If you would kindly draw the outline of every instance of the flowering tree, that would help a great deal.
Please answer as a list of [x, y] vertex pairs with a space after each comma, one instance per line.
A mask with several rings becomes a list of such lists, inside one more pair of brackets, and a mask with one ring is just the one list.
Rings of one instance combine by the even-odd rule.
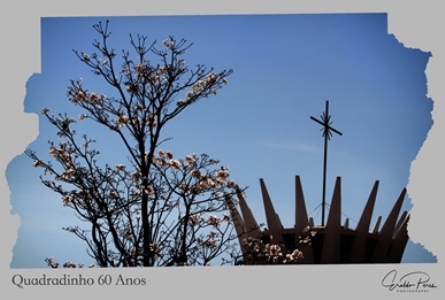
[[312, 238], [316, 233], [310, 227], [306, 227], [299, 236], [297, 244], [290, 249], [284, 250], [287, 248], [283, 245], [271, 243], [267, 241], [267, 234], [260, 238], [248, 237], [242, 240], [242, 246], [245, 252], [241, 260], [237, 262], [238, 264], [249, 265], [267, 265], [290, 264], [298, 264], [304, 256], [302, 249], [305, 245], [310, 245], [312, 242]]
[[[92, 26], [101, 37], [92, 44], [97, 52], [90, 55], [81, 51], [74, 51], [79, 59], [114, 90], [115, 96], [107, 96], [84, 88], [82, 80], [72, 80], [67, 92], [68, 100], [85, 111], [77, 119], [65, 114], [52, 114], [49, 109], [43, 109], [42, 113], [57, 130], [58, 141], [49, 141], [50, 160], [46, 161], [34, 151], [28, 149], [24, 152], [35, 161], [33, 166], [43, 168], [42, 183], [61, 196], [64, 205], [74, 210], [81, 220], [90, 224], [88, 229], [72, 226], [63, 229], [73, 233], [87, 244], [89, 253], [100, 267], [188, 265], [206, 265], [217, 256], [235, 249], [233, 229], [227, 210], [227, 197], [234, 199], [236, 183], [230, 179], [228, 169], [207, 155], [190, 154], [183, 158], [175, 157], [172, 152], [160, 149], [160, 145], [167, 140], [160, 134], [166, 124], [195, 102], [215, 94], [224, 85], [232, 70], [217, 72], [200, 64], [193, 70], [186, 66], [183, 55], [191, 45], [184, 40], [175, 40], [172, 36], [162, 42], [162, 48], [157, 48], [154, 43], [147, 45], [145, 36], [129, 37], [136, 58], [131, 58], [128, 50], [121, 55], [122, 67], [117, 70], [118, 55], [108, 45], [110, 34], [108, 21]], [[99, 152], [94, 146], [96, 141], [83, 134], [80, 138], [75, 129], [76, 122], [90, 120], [110, 130], [123, 145], [128, 155], [128, 160], [122, 163], [100, 165]], [[57, 265], [52, 258], [46, 261], [53, 267]]]

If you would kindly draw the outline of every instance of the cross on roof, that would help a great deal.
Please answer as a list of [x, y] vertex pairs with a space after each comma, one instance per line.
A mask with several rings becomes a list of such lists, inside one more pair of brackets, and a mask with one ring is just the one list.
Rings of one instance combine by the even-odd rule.
[[325, 112], [321, 116], [321, 121], [311, 116], [312, 117], [309, 118], [323, 126], [322, 130], [324, 139], [324, 154], [323, 177], [323, 190], [322, 213], [322, 226], [324, 226], [325, 212], [325, 207], [326, 181], [327, 159], [327, 149], [328, 141], [332, 135], [332, 132], [334, 132], [341, 136], [343, 134], [331, 126], [332, 122], [330, 121], [331, 117], [329, 114], [329, 101], [326, 101]]
[[323, 130], [323, 137], [327, 137], [329, 140], [332, 135], [332, 131], [340, 135], [341, 137], [342, 133], [329, 125], [333, 124], [330, 121], [331, 117], [329, 114], [329, 101], [326, 101], [326, 105], [325, 112], [319, 117], [321, 117], [321, 121], [311, 116], [310, 118], [314, 121], [322, 125], [324, 127], [320, 130]]

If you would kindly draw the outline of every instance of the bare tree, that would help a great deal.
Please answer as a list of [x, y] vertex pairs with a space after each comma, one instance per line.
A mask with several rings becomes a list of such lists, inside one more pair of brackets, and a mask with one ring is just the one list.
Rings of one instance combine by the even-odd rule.
[[[91, 54], [81, 51], [73, 50], [79, 59], [114, 90], [114, 96], [107, 96], [84, 87], [82, 80], [72, 80], [67, 92], [68, 101], [85, 111], [76, 119], [65, 113], [52, 114], [46, 107], [42, 112], [57, 131], [58, 141], [49, 141], [50, 160], [46, 161], [34, 151], [28, 149], [24, 152], [34, 160], [34, 166], [43, 168], [42, 183], [61, 196], [64, 205], [74, 210], [80, 219], [90, 225], [88, 229], [72, 226], [63, 229], [73, 233], [87, 244], [89, 253], [100, 267], [190, 265], [206, 265], [221, 254], [236, 251], [236, 239], [228, 212], [226, 197], [235, 198], [236, 183], [230, 179], [228, 169], [206, 154], [190, 154], [182, 158], [160, 148], [161, 144], [168, 139], [161, 135], [162, 128], [187, 108], [198, 101], [213, 95], [225, 84], [232, 70], [217, 71], [200, 64], [193, 70], [186, 66], [183, 55], [191, 45], [185, 39], [177, 40], [171, 36], [163, 41], [160, 48], [155, 47], [156, 41], [148, 45], [146, 36], [129, 37], [133, 52], [125, 51], [118, 57], [115, 50], [108, 46], [110, 34], [108, 21], [93, 26], [101, 38], [93, 43], [96, 52]], [[80, 138], [75, 129], [78, 121], [94, 121], [99, 126], [109, 129], [126, 150], [128, 161], [117, 164], [101, 164], [94, 140], [83, 134]], [[57, 265], [52, 258], [46, 261], [53, 267]], [[120, 59], [121, 67], [117, 67]]]

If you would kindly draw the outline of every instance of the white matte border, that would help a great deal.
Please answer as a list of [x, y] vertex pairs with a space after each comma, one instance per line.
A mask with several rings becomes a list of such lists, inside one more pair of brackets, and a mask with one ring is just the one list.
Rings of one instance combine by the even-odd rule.
[[[91, 296], [112, 297], [140, 295], [145, 298], [160, 297], [170, 299], [189, 297], [220, 299], [235, 298], [263, 299], [279, 296], [289, 298], [331, 296], [349, 299], [373, 296], [380, 296], [386, 299], [405, 299], [409, 297], [439, 299], [442, 293], [444, 273], [441, 259], [444, 252], [440, 223], [442, 203], [440, 188], [443, 184], [443, 175], [445, 146], [442, 140], [444, 127], [444, 99], [443, 68], [445, 64], [440, 2], [424, 1], [284, 1], [276, 0], [272, 2], [248, 1], [191, 1], [171, 0], [167, 2], [130, 0], [122, 1], [83, 0], [60, 2], [43, 0], [31, 1], [1, 2], [2, 41], [1, 46], [2, 69], [1, 76], [3, 112], [1, 119], [1, 182], [0, 223], [2, 232], [1, 249], [1, 291], [8, 296], [13, 292], [14, 298], [33, 298], [58, 299], [63, 298], [74, 299]], [[71, 277], [79, 276], [94, 279], [96, 283], [91, 286], [29, 287], [21, 289], [11, 283], [16, 273], [26, 277], [40, 277], [45, 276], [61, 277], [65, 274], [64, 270], [14, 270], [9, 268], [20, 220], [18, 216], [11, 216], [10, 193], [4, 172], [9, 162], [37, 137], [38, 117], [23, 112], [23, 101], [26, 93], [25, 83], [32, 74], [40, 72], [40, 18], [49, 16], [156, 15], [199, 14], [314, 13], [335, 13], [388, 12], [388, 33], [392, 33], [406, 46], [432, 52], [426, 71], [428, 82], [428, 96], [434, 100], [433, 118], [434, 124], [422, 149], [412, 165], [408, 191], [413, 202], [409, 231], [411, 240], [422, 244], [438, 257], [438, 263], [430, 264], [310, 266], [297, 269], [282, 267], [201, 268], [110, 270], [88, 269], [70, 272]], [[427, 273], [438, 288], [415, 295], [392, 292], [382, 287], [381, 281], [385, 275], [394, 269], [400, 274], [418, 271]], [[108, 275], [116, 279], [120, 275], [126, 277], [145, 278], [148, 284], [139, 287], [99, 286], [97, 282], [99, 277]]]

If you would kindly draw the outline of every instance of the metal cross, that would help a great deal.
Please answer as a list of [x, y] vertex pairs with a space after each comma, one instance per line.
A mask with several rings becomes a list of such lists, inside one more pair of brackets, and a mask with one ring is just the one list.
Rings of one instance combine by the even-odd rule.
[[332, 132], [334, 132], [341, 136], [343, 134], [331, 126], [332, 122], [330, 120], [331, 116], [329, 114], [329, 101], [326, 101], [326, 105], [325, 112], [321, 116], [321, 121], [311, 116], [310, 118], [314, 121], [322, 125], [324, 127], [321, 129], [323, 132], [322, 136], [324, 137], [324, 154], [323, 177], [323, 191], [322, 212], [322, 226], [324, 226], [325, 212], [325, 207], [326, 181], [327, 159], [328, 141], [332, 135]]

